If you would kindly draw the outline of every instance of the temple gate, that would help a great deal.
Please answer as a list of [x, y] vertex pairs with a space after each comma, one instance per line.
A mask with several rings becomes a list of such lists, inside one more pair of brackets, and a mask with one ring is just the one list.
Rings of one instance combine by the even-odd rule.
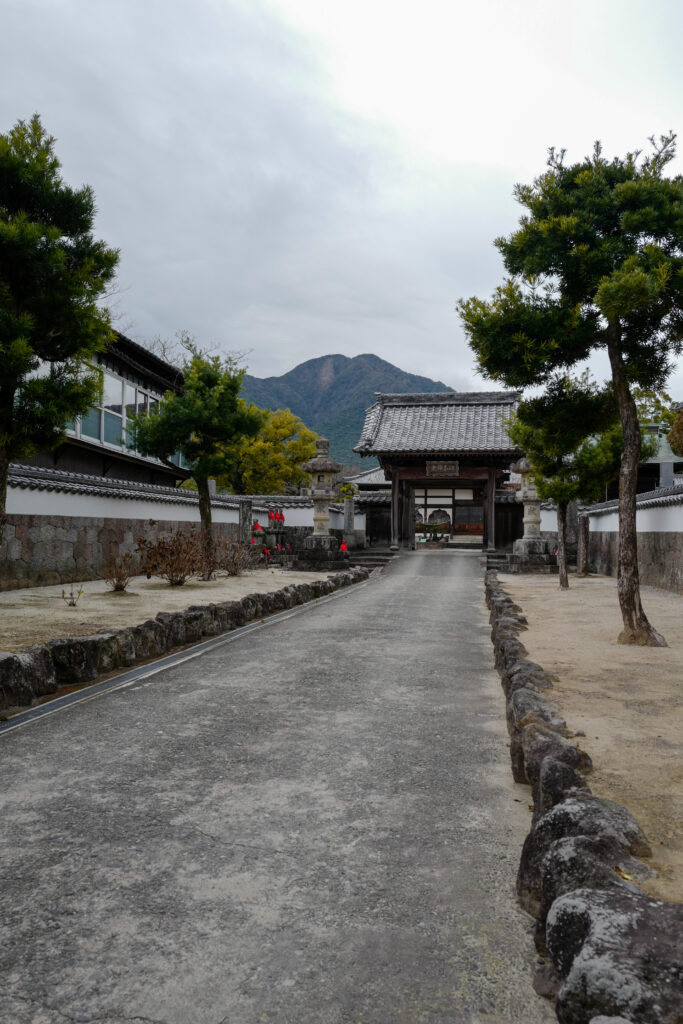
[[377, 394], [375, 404], [368, 409], [361, 437], [354, 450], [362, 455], [377, 457], [392, 488], [391, 519], [391, 547], [414, 547], [416, 522], [438, 528], [438, 518], [449, 535], [480, 535], [485, 548], [492, 550], [496, 547], [497, 531], [505, 534], [504, 543], [509, 544], [520, 533], [514, 513], [514, 495], [510, 492], [511, 501], [496, 492], [508, 473], [510, 464], [523, 453], [509, 438], [504, 426], [519, 402], [519, 392], [453, 393], [428, 394]]

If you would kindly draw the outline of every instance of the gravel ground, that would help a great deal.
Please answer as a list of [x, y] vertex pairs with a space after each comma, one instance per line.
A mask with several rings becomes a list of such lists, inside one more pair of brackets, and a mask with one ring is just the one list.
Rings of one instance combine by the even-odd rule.
[[91, 635], [140, 624], [160, 611], [179, 611], [191, 606], [237, 600], [250, 593], [275, 591], [287, 585], [327, 578], [328, 574], [291, 571], [277, 567], [251, 570], [238, 577], [223, 577], [207, 582], [191, 580], [176, 588], [156, 578], [135, 577], [124, 592], [113, 592], [103, 580], [73, 583], [73, 591], [84, 590], [75, 607], [70, 607], [63, 595], [69, 596], [71, 584], [0, 592], [0, 650], [16, 652], [33, 643], [64, 637]]
[[651, 648], [617, 644], [617, 636], [622, 627], [615, 579], [601, 576], [571, 577], [568, 591], [560, 591], [555, 577], [500, 575], [500, 582], [528, 616], [529, 630], [519, 635], [530, 657], [558, 678], [547, 697], [562, 710], [570, 729], [585, 732], [578, 742], [592, 757], [595, 769], [586, 780], [596, 794], [626, 806], [644, 829], [654, 852], [649, 862], [659, 876], [640, 885], [649, 895], [672, 902], [683, 902], [683, 654], [683, 596], [651, 587], [642, 587], [642, 604], [651, 622], [670, 644], [667, 648]]

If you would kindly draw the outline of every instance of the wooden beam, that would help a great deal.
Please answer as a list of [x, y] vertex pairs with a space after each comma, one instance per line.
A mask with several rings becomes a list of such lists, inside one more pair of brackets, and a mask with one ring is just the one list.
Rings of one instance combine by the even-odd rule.
[[496, 471], [493, 467], [488, 469], [488, 477], [487, 500], [486, 504], [487, 508], [487, 538], [489, 551], [495, 551], [496, 544], [495, 533], [495, 501], [496, 479]]
[[397, 550], [399, 546], [399, 479], [398, 474], [395, 470], [392, 474], [392, 489], [391, 512], [391, 550]]

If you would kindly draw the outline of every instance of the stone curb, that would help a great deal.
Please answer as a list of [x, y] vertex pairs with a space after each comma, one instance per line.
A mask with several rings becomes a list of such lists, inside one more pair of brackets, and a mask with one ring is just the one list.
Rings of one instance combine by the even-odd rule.
[[489, 608], [495, 659], [505, 696], [513, 778], [531, 786], [533, 799], [531, 830], [524, 843], [517, 880], [519, 904], [536, 920], [535, 945], [544, 962], [533, 982], [537, 993], [554, 999], [557, 1018], [563, 1024], [677, 1024], [683, 1021], [683, 959], [681, 949], [683, 906], [649, 898], [634, 884], [655, 874], [640, 858], [652, 853], [639, 825], [624, 807], [593, 795], [584, 777], [592, 768], [590, 756], [577, 745], [563, 717], [544, 694], [552, 688], [553, 678], [530, 659], [520, 638], [528, 624], [521, 610], [503, 590], [495, 571], [485, 573], [486, 604]]
[[139, 625], [104, 634], [51, 640], [45, 644], [36, 644], [19, 653], [0, 652], [0, 710], [30, 706], [35, 699], [56, 692], [59, 686], [92, 682], [100, 675], [132, 666], [138, 662], [165, 655], [174, 648], [183, 647], [242, 626], [247, 623], [330, 594], [339, 589], [370, 578], [368, 570], [362, 567], [354, 567], [322, 580], [290, 585], [274, 592], [248, 595], [239, 600], [189, 607], [183, 611], [161, 612]]

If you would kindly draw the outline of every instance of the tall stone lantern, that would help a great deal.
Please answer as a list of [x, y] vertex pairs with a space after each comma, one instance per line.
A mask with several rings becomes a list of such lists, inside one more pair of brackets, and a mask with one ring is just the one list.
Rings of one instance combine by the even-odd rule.
[[531, 470], [531, 463], [525, 456], [510, 466], [512, 471], [521, 474], [521, 487], [517, 495], [517, 500], [523, 503], [524, 509], [523, 521], [524, 535], [513, 543], [513, 561], [522, 569], [547, 570], [552, 564], [548, 541], [540, 536], [541, 516], [541, 500], [536, 489]]
[[338, 546], [337, 539], [329, 534], [329, 504], [334, 496], [333, 479], [344, 468], [329, 456], [329, 440], [320, 437], [316, 442], [316, 457], [302, 466], [304, 471], [311, 474], [311, 482], [314, 505], [314, 530], [312, 535], [308, 535], [304, 541], [304, 548], [336, 550]]
[[514, 464], [513, 468], [521, 477], [521, 487], [517, 496], [518, 500], [523, 503], [524, 508], [523, 523], [524, 531], [523, 540], [540, 538], [541, 510], [541, 502], [531, 472], [531, 465], [528, 459], [524, 457]]

